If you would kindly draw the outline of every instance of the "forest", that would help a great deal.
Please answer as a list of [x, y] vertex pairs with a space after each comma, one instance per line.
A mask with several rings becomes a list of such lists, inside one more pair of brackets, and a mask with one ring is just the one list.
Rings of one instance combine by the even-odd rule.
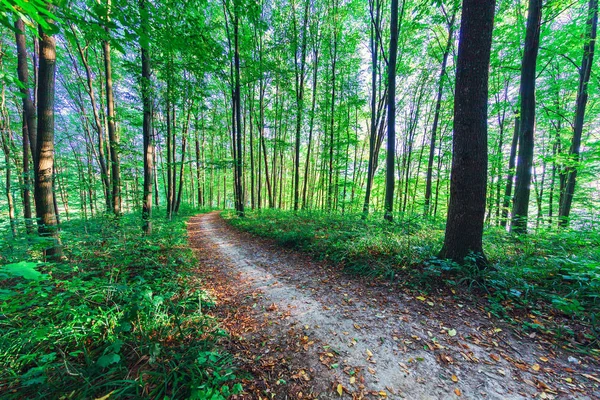
[[[195, 399], [250, 398], [600, 398], [600, 140], [600, 78], [595, 48], [599, 0], [9, 0], [0, 2], [0, 174], [3, 178], [0, 216], [0, 398], [190, 398]], [[438, 377], [430, 381], [421, 377], [429, 371]]]

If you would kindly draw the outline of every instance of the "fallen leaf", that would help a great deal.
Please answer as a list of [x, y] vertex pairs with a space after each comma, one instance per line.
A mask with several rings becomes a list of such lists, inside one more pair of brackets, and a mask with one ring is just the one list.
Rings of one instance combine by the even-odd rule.
[[491, 354], [489, 355], [494, 361], [498, 362], [500, 359], [501, 358], [497, 355], [495, 354]]
[[367, 348], [366, 353], [368, 357], [373, 357], [373, 353], [368, 349]]
[[540, 360], [544, 362], [548, 362], [550, 360], [546, 357], [539, 357]]
[[456, 375], [452, 375], [451, 380], [456, 383], [458, 382], [458, 377]]
[[583, 376], [589, 379], [596, 381], [598, 383], [600, 383], [600, 378], [597, 377], [589, 374], [580, 374]]
[[457, 396], [461, 396], [462, 394], [461, 390], [457, 388], [456, 389], [455, 387], [454, 392]]
[[95, 399], [96, 400], [107, 400], [114, 392], [114, 390], [110, 392], [106, 395]]
[[354, 384], [356, 380], [356, 379], [353, 375], [350, 379], [350, 384]]
[[338, 384], [337, 387], [337, 394], [338, 392], [339, 396], [342, 396], [343, 394], [343, 388], [342, 384]]
[[419, 296], [415, 298], [418, 300], [423, 301], [427, 300], [426, 299], [426, 298], [422, 296]]
[[379, 391], [379, 395], [382, 397], [387, 397], [387, 393], [383, 391]]
[[455, 329], [452, 329], [448, 330], [447, 334], [451, 337], [452, 337], [456, 336], [457, 332]]
[[539, 364], [536, 364], [532, 365], [531, 369], [532, 367], [532, 371], [533, 370], [537, 372], [540, 370], [540, 366]]

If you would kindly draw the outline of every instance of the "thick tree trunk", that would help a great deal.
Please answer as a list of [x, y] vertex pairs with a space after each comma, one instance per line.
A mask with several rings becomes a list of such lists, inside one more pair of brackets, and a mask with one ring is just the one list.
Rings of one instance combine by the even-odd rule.
[[521, 70], [520, 99], [521, 104], [520, 113], [521, 123], [520, 127], [515, 189], [515, 194], [512, 212], [511, 231], [517, 233], [526, 233], [529, 205], [534, 146], [535, 112], [535, 101], [536, 67], [539, 44], [542, 7], [542, 0], [530, 0], [528, 14], [524, 52]]
[[576, 102], [576, 109], [575, 120], [573, 126], [573, 134], [572, 141], [569, 153], [569, 163], [566, 168], [566, 182], [562, 199], [559, 211], [559, 225], [564, 227], [568, 225], [575, 188], [580, 156], [581, 141], [588, 95], [588, 84], [591, 74], [593, 62], [596, 36], [598, 19], [598, 0], [590, 0], [589, 5], [586, 38], [583, 51], [583, 57], [581, 67], [579, 70], [580, 76]]
[[59, 237], [57, 216], [54, 206], [53, 178], [54, 162], [54, 107], [55, 85], [56, 53], [55, 39], [40, 28], [39, 32], [40, 42], [37, 102], [37, 111], [38, 115], [35, 176], [35, 192], [36, 214], [38, 221], [38, 232], [43, 238], [48, 238], [52, 241], [45, 250], [46, 258], [51, 259], [62, 259], [62, 248]]
[[469, 254], [475, 254], [478, 258], [478, 264], [482, 266], [486, 264], [482, 243], [483, 227], [485, 214], [488, 152], [487, 145], [487, 114], [489, 65], [495, 5], [495, 0], [484, 1], [478, 0], [464, 0], [458, 52], [454, 117], [453, 153], [451, 176], [450, 198], [444, 243], [439, 258], [450, 259], [462, 263]]

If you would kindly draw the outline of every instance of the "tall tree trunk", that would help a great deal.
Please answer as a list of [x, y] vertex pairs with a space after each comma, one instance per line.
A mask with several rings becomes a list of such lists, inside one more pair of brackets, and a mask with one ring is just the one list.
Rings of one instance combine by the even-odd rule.
[[338, 41], [338, 33], [339, 29], [337, 25], [337, 7], [338, 5], [337, 0], [333, 0], [333, 11], [334, 15], [333, 22], [332, 42], [330, 50], [331, 64], [331, 82], [332, 88], [331, 92], [330, 117], [329, 148], [328, 184], [327, 206], [327, 210], [330, 211], [333, 209], [333, 188], [334, 152], [335, 130], [334, 131], [335, 115], [336, 89], [336, 72]]
[[[115, 107], [114, 103], [113, 84], [112, 77], [111, 50], [110, 41], [107, 39], [103, 41], [103, 48], [105, 75], [107, 119], [110, 152], [111, 170], [113, 211], [116, 216], [121, 216], [121, 186], [119, 152], [119, 142], [116, 130]], [[105, 26], [105, 30], [107, 37], [109, 34], [109, 29]]]
[[311, 155], [313, 138], [316, 104], [319, 60], [319, 20], [316, 18], [315, 27], [315, 41], [313, 45], [312, 55], [313, 61], [312, 92], [311, 109], [309, 125], [309, 134], [307, 148], [307, 153], [304, 171], [304, 177], [302, 195], [302, 209], [307, 209], [307, 193], [309, 177], [309, 170], [311, 159]]
[[451, 18], [448, 22], [448, 37], [442, 58], [435, 109], [430, 141], [430, 147], [426, 178], [426, 185], [424, 209], [424, 213], [426, 216], [430, 214], [430, 204], [432, 192], [432, 185], [433, 165], [435, 153], [435, 147], [442, 99], [445, 75], [446, 75], [447, 60], [454, 41], [454, 26], [456, 15], [456, 8], [454, 7]]
[[542, 0], [529, 0], [529, 6], [525, 42], [524, 53], [522, 61], [520, 91], [520, 113], [521, 123], [520, 127], [515, 189], [515, 194], [512, 212], [511, 231], [517, 233], [526, 233], [529, 205], [534, 146], [535, 109], [536, 66], [539, 47], [540, 30], [542, 10]]
[[142, 214], [143, 230], [146, 235], [150, 235], [152, 231], [152, 187], [154, 179], [154, 147], [152, 131], [152, 105], [151, 74], [149, 38], [147, 32], [148, 17], [145, 0], [139, 0], [139, 9], [141, 18], [142, 34], [140, 38], [141, 58], [142, 69], [141, 74], [141, 89], [143, 108], [143, 178], [143, 195]]
[[[396, 134], [395, 130], [396, 116], [396, 101], [395, 97], [396, 91], [396, 68], [398, 48], [398, 34], [399, 30], [398, 25], [398, 0], [391, 0], [390, 40], [389, 49], [388, 78], [388, 95], [387, 146], [385, 196], [385, 205], [384, 203], [385, 213], [384, 218], [389, 221], [393, 221], [393, 213], [394, 191], [395, 179], [394, 168], [395, 156]], [[404, 8], [404, 0], [403, 1], [403, 10]]]
[[57, 216], [54, 207], [53, 176], [54, 166], [54, 110], [56, 55], [56, 47], [54, 38], [45, 33], [40, 26], [39, 32], [40, 44], [38, 81], [37, 104], [37, 112], [38, 116], [37, 133], [35, 177], [35, 188], [34, 192], [36, 207], [36, 214], [38, 221], [38, 232], [41, 237], [48, 238], [52, 241], [45, 250], [46, 258], [51, 259], [59, 259], [63, 257], [61, 244], [59, 236]]
[[187, 144], [187, 140], [191, 118], [191, 113], [193, 106], [193, 99], [188, 110], [188, 114], [186, 124], [182, 134], [181, 155], [181, 163], [179, 177], [179, 186], [176, 201], [174, 208], [174, 212], [178, 213], [182, 198], [183, 185], [184, 181], [184, 175], [185, 157]]
[[371, 113], [369, 143], [369, 154], [365, 195], [362, 212], [363, 212], [362, 218], [364, 219], [368, 216], [374, 175], [376, 168], [377, 151], [378, 115], [379, 110], [377, 106], [378, 88], [377, 82], [379, 63], [379, 50], [381, 34], [382, 14], [382, 0], [370, 0], [369, 2], [371, 21], [370, 28], [371, 74]]
[[444, 243], [439, 257], [462, 263], [472, 252], [478, 256], [478, 265], [482, 266], [486, 264], [482, 243], [483, 227], [485, 215], [488, 153], [487, 144], [487, 119], [489, 67], [495, 4], [495, 0], [486, 1], [476, 0], [463, 0], [456, 78], [454, 118], [453, 153], [451, 176], [450, 198]]
[[22, 96], [23, 116], [22, 122], [23, 170], [24, 183], [23, 188], [23, 195], [24, 215], [27, 233], [33, 233], [32, 211], [30, 190], [31, 184], [31, 178], [29, 168], [29, 155], [31, 154], [35, 166], [37, 123], [34, 106], [29, 89], [27, 52], [24, 21], [19, 17], [15, 22], [15, 35], [17, 51], [17, 68], [18, 78], [21, 83], [20, 91]]
[[81, 46], [74, 29], [72, 26], [73, 36], [75, 39], [79, 55], [86, 71], [86, 81], [87, 85], [86, 90], [89, 97], [93, 113], [96, 133], [98, 137], [98, 161], [100, 166], [101, 178], [103, 185], [105, 198], [106, 210], [109, 212], [113, 212], [112, 192], [109, 173], [106, 161], [106, 157], [104, 149], [105, 145], [103, 127], [96, 102], [94, 90], [92, 73], [86, 53]]
[[239, 5], [236, 0], [234, 0], [234, 42], [235, 46], [234, 55], [235, 79], [235, 106], [236, 128], [235, 142], [234, 145], [236, 149], [237, 159], [235, 160], [235, 164], [237, 207], [237, 216], [244, 217], [244, 206], [243, 175], [242, 143], [241, 118], [241, 96], [240, 73], [239, 18]]
[[515, 122], [513, 136], [510, 150], [508, 170], [504, 195], [503, 200], [502, 209], [501, 226], [506, 228], [508, 220], [508, 215], [510, 206], [512, 199], [512, 193], [515, 170], [517, 149], [518, 143], [520, 124], [520, 119], [517, 114], [515, 117]]
[[[3, 84], [0, 96], [0, 145], [2, 148], [4, 154], [5, 166], [5, 192], [7, 200], [10, 227], [13, 238], [17, 236], [17, 229], [15, 215], [15, 208], [11, 185], [12, 179], [11, 153], [12, 141], [9, 121], [5, 103], [5, 89]], [[1, 72], [2, 58], [0, 54], [0, 70]], [[2, 50], [0, 44], [0, 53]]]
[[588, 96], [588, 84], [591, 74], [593, 62], [596, 36], [598, 19], [598, 0], [589, 0], [588, 18], [586, 30], [586, 41], [584, 45], [582, 62], [579, 70], [580, 76], [576, 102], [576, 111], [573, 129], [573, 134], [571, 146], [569, 152], [569, 160], [566, 169], [566, 183], [562, 200], [559, 211], [559, 225], [564, 227], [568, 225], [576, 183], [583, 127]]
[[[304, 83], [306, 76], [305, 72], [306, 66], [307, 31], [310, 1], [305, 1], [304, 16], [302, 27], [300, 49], [298, 49], [297, 42], [298, 35], [295, 8], [292, 2], [293, 22], [293, 28], [296, 46], [294, 49], [294, 61], [295, 81], [296, 103], [297, 110], [296, 115], [295, 153], [294, 178], [293, 208], [296, 212], [299, 208], [300, 165], [300, 137], [304, 107]], [[298, 50], [300, 50], [300, 59], [298, 59]]]

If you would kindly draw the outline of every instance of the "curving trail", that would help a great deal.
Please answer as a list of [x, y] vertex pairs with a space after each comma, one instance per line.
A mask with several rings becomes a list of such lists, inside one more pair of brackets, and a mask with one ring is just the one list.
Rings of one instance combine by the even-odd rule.
[[337, 268], [315, 261], [300, 253], [283, 249], [269, 241], [235, 231], [216, 212], [193, 217], [188, 224], [190, 243], [200, 260], [198, 270], [216, 300], [215, 314], [230, 334], [225, 347], [234, 354], [239, 367], [253, 376], [241, 376], [246, 393], [241, 398], [255, 399], [340, 398], [340, 391], [344, 398], [433, 399], [519, 399], [523, 398], [588, 399], [600, 398], [600, 380], [596, 361], [578, 357], [579, 363], [568, 362], [569, 355], [558, 351], [542, 339], [518, 336], [512, 329], [478, 309], [443, 297], [413, 297], [392, 284], [346, 276]]

